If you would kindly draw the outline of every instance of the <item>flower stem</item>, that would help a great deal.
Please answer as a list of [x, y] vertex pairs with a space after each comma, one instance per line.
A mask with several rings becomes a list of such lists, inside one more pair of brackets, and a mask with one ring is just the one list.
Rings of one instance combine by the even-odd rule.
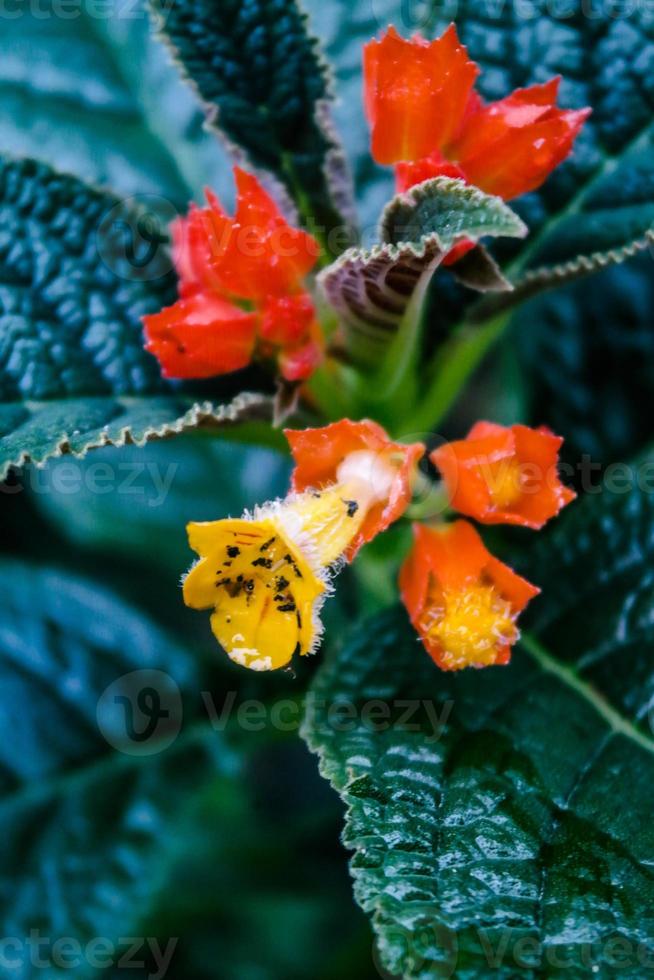
[[367, 407], [393, 430], [404, 436], [408, 431], [404, 422], [407, 413], [414, 403], [418, 386], [418, 364], [420, 355], [424, 324], [425, 297], [438, 261], [435, 260], [423, 273], [408, 304], [393, 340], [387, 350], [380, 368], [372, 379], [368, 376], [360, 375], [358, 388], [362, 404]]
[[460, 393], [464, 385], [488, 351], [505, 331], [514, 311], [507, 311], [483, 323], [463, 323], [457, 328], [449, 339], [438, 351], [428, 367], [424, 384], [426, 394], [415, 410], [403, 423], [407, 431], [420, 432], [432, 431], [440, 424]]

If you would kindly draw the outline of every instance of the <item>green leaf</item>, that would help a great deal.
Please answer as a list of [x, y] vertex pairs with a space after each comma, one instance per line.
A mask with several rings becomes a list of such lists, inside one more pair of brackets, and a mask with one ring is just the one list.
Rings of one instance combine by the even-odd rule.
[[269, 170], [278, 177], [296, 203], [304, 220], [324, 238], [332, 227], [340, 227], [351, 208], [346, 164], [329, 119], [331, 98], [326, 67], [318, 53], [315, 40], [308, 32], [305, 16], [293, 0], [254, 0], [246, 5], [237, 0], [205, 0], [192, 4], [185, 0], [151, 0], [162, 39], [166, 41], [204, 103], [210, 126], [222, 133], [245, 152], [252, 165]]
[[13, 465], [43, 460], [66, 451], [82, 454], [89, 448], [109, 444], [142, 443], [150, 438], [171, 434], [207, 421], [233, 421], [245, 411], [261, 409], [264, 398], [244, 395], [227, 407], [207, 402], [201, 404], [161, 381], [157, 360], [144, 350], [140, 316], [165, 306], [174, 296], [170, 260], [157, 213], [131, 209], [123, 201], [33, 161], [0, 160], [0, 477]]
[[[23, 482], [34, 489], [34, 502], [57, 528], [78, 548], [96, 549], [142, 560], [156, 550], [158, 566], [165, 566], [169, 578], [176, 579], [191, 560], [185, 527], [189, 521], [211, 520], [230, 515], [235, 516], [264, 502], [285, 495], [289, 485], [290, 467], [288, 456], [274, 451], [215, 439], [208, 440], [193, 432], [186, 436], [151, 444], [141, 449], [129, 446], [122, 449], [98, 450], [71, 470], [68, 462], [51, 461], [41, 472], [26, 472]], [[129, 527], [129, 534], [116, 535], [116, 527]]]
[[143, 445], [151, 440], [169, 437], [202, 426], [227, 425], [253, 418], [270, 416], [270, 401], [263, 395], [244, 393], [223, 406], [209, 401], [201, 402], [179, 395], [147, 395], [104, 397], [55, 397], [46, 401], [14, 401], [0, 405], [0, 478], [4, 478], [10, 468], [32, 462], [40, 465], [49, 459], [69, 453], [83, 458], [89, 450], [107, 446]]
[[348, 804], [344, 843], [355, 852], [351, 864], [357, 900], [372, 916], [383, 967], [406, 978], [516, 976], [614, 977], [622, 970], [643, 977], [651, 967], [654, 830], [649, 815], [654, 805], [654, 741], [650, 722], [654, 677], [649, 650], [654, 640], [651, 564], [654, 557], [654, 505], [651, 495], [635, 489], [637, 472], [630, 493], [602, 493], [574, 506], [533, 545], [522, 570], [543, 587], [509, 667], [450, 674], [437, 670], [400, 611], [390, 611], [367, 623], [317, 675], [304, 731], [310, 746], [320, 754], [321, 768]]
[[[436, 269], [453, 246], [465, 240], [476, 242], [483, 236], [504, 236], [523, 237], [527, 231], [526, 226], [501, 199], [487, 195], [459, 180], [440, 177], [425, 182], [394, 198], [385, 209], [381, 218], [379, 232], [382, 243], [368, 250], [357, 248], [349, 249], [334, 263], [320, 273], [319, 282], [329, 301], [342, 318], [350, 355], [356, 359], [378, 364], [380, 355], [393, 340], [414, 296], [424, 289]], [[500, 288], [503, 282], [500, 277], [495, 283]]]
[[418, 244], [436, 234], [444, 249], [449, 250], [459, 241], [468, 239], [476, 241], [485, 236], [525, 238], [529, 229], [500, 198], [486, 194], [460, 180], [444, 177], [438, 177], [424, 182], [395, 197], [384, 209], [380, 222], [380, 237], [383, 242], [398, 245], [405, 243]]
[[[101, 935], [116, 947], [124, 936], [139, 935], [138, 926], [164, 888], [178, 845], [175, 835], [183, 835], [187, 808], [205, 781], [234, 763], [216, 731], [193, 727], [193, 705], [199, 679], [194, 661], [146, 617], [94, 583], [61, 572], [3, 559], [1, 569], [3, 588], [0, 603], [0, 716], [2, 728], [0, 825], [3, 843], [0, 859], [0, 906], [7, 933], [19, 941], [10, 954], [22, 976], [34, 976], [29, 939], [32, 929], [47, 942], [40, 952], [52, 964], [56, 940], [72, 936], [81, 946]], [[93, 976], [99, 971], [85, 959], [78, 975]], [[138, 737], [153, 720], [152, 734], [138, 742]]]
[[100, 12], [92, 5], [80, 5], [71, 16], [61, 16], [61, 6], [53, 0], [43, 0], [38, 7], [23, 4], [17, 17], [8, 9], [0, 39], [0, 150], [40, 160], [83, 179], [108, 186], [121, 194], [159, 194], [183, 209], [190, 197], [199, 195], [207, 184], [224, 194], [231, 191], [231, 180], [225, 157], [214, 137], [203, 129], [204, 118], [196, 99], [179, 77], [162, 46], [151, 36], [148, 13], [142, 0]]
[[596, 278], [591, 289], [583, 282], [534, 299], [517, 313], [508, 341], [519, 354], [521, 371], [529, 380], [530, 401], [528, 419], [537, 424], [546, 424], [566, 438], [564, 450], [571, 463], [585, 456], [595, 464], [627, 459], [653, 440], [654, 434], [651, 413], [644, 411], [654, 385], [654, 334], [651, 328], [651, 312], [654, 307], [654, 285], [651, 256], [644, 256], [626, 266], [607, 270]]
[[[555, 282], [596, 271], [609, 264], [619, 264], [650, 245], [654, 238], [654, 127], [651, 121], [651, 106], [647, 123], [637, 131], [636, 140], [628, 143], [617, 153], [602, 153], [597, 169], [566, 206], [544, 224], [522, 258], [521, 265], [528, 268], [526, 281], [534, 288], [539, 279], [547, 286], [547, 276]], [[642, 38], [637, 63], [654, 56], [654, 30]]]
[[364, 241], [369, 241], [376, 227], [381, 210], [394, 194], [393, 169], [376, 165], [370, 154], [370, 136], [363, 112], [362, 45], [394, 21], [401, 29], [403, 18], [408, 10], [416, 10], [416, 5], [409, 6], [400, 0], [377, 0], [373, 3], [342, 4], [332, 0], [302, 0], [304, 8], [308, 11], [314, 31], [319, 38], [333, 72], [335, 93], [334, 118], [338, 132], [341, 134], [354, 176], [356, 204]]
[[[654, 247], [654, 229], [647, 228], [641, 238], [636, 238], [626, 245], [605, 251], [597, 251], [587, 254], [577, 254], [575, 258], [549, 266], [538, 266], [525, 272], [514, 281], [509, 297], [490, 297], [474, 308], [473, 315], [474, 319], [484, 319], [521, 304], [544, 291], [555, 289], [591, 274], [600, 272], [613, 266], [619, 265]], [[457, 275], [458, 280], [465, 284], [465, 270], [463, 277]]]

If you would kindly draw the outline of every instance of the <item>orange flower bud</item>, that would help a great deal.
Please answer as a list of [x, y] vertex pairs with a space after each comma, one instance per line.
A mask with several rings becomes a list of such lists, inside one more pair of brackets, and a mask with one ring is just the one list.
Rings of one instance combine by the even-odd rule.
[[144, 317], [146, 343], [145, 348], [156, 356], [160, 363], [165, 378], [205, 378], [242, 369], [250, 363], [255, 342], [256, 315], [245, 312], [228, 301], [209, 294], [196, 293], [155, 314]]
[[554, 168], [566, 158], [591, 109], [563, 110], [556, 106], [560, 78], [516, 91], [500, 101], [486, 104], [472, 88], [479, 69], [470, 59], [452, 24], [439, 39], [429, 42], [417, 36], [406, 42], [391, 27], [380, 41], [371, 41], [364, 49], [365, 104], [372, 131], [372, 155], [380, 164], [396, 163], [397, 190], [401, 192], [422, 181], [437, 176], [461, 177], [486, 192], [509, 200], [539, 187]]
[[254, 176], [236, 167], [234, 171], [237, 193], [236, 215], [230, 219], [211, 190], [206, 192], [207, 206], [203, 208], [192, 205], [187, 216], [179, 218], [172, 224], [173, 257], [179, 277], [180, 301], [163, 311], [143, 318], [148, 349], [159, 359], [166, 378], [204, 378], [244, 368], [255, 356], [276, 357], [283, 376], [290, 380], [302, 380], [310, 376], [322, 359], [322, 336], [311, 298], [301, 283], [315, 263], [319, 252], [317, 242], [306, 232], [289, 225], [273, 201]]
[[390, 26], [380, 41], [373, 40], [364, 46], [364, 77], [366, 114], [372, 129], [372, 155], [378, 163], [387, 164], [424, 157], [441, 145], [446, 145], [457, 133], [479, 68], [468, 57], [466, 49], [459, 42], [455, 28], [452, 24], [439, 39], [430, 42], [416, 35], [409, 41], [402, 39], [394, 28]]

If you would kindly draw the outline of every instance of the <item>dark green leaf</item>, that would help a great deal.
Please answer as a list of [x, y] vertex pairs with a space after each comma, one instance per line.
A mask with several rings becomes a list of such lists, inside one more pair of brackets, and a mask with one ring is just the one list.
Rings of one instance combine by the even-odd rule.
[[2, 160], [0, 170], [0, 477], [11, 466], [31, 459], [38, 462], [65, 451], [84, 453], [87, 448], [111, 443], [140, 442], [194, 426], [203, 420], [232, 420], [262, 399], [244, 396], [230, 407], [197, 403], [162, 383], [156, 359], [144, 350], [140, 316], [165, 306], [174, 296], [171, 267], [160, 215], [132, 209], [116, 198], [32, 161]]
[[81, 457], [91, 449], [107, 446], [143, 445], [151, 440], [168, 437], [202, 426], [225, 425], [253, 418], [270, 416], [270, 403], [266, 396], [244, 393], [223, 406], [210, 402], [196, 402], [191, 398], [180, 395], [145, 395], [109, 397], [65, 397], [39, 402], [33, 400], [0, 404], [0, 477], [4, 478], [9, 468], [31, 462], [40, 464], [53, 457], [68, 453]]
[[[189, 800], [218, 769], [221, 738], [217, 732], [194, 730], [190, 695], [195, 696], [199, 681], [194, 662], [149, 620], [109, 592], [54, 569], [44, 569], [4, 560], [1, 570], [3, 587], [0, 603], [0, 644], [2, 749], [0, 766], [1, 802], [0, 906], [6, 934], [16, 938], [19, 946], [5, 949], [20, 977], [36, 975], [29, 935], [43, 937], [42, 958], [51, 964], [56, 940], [71, 936], [84, 950], [88, 941], [101, 936], [116, 946], [124, 936], [139, 934], [137, 927], [166, 883]], [[84, 956], [79, 974], [89, 978], [98, 972]], [[137, 740], [152, 720], [154, 726], [148, 738]], [[230, 760], [223, 747], [223, 765]]]
[[[654, 247], [654, 230], [648, 228], [641, 238], [636, 238], [625, 245], [605, 251], [596, 251], [589, 254], [572, 252], [576, 256], [570, 260], [550, 265], [537, 265], [514, 280], [510, 297], [492, 297], [475, 307], [474, 318], [481, 319], [500, 313], [506, 308], [511, 308], [519, 305], [542, 292], [562, 287], [568, 283], [623, 263]], [[460, 282], [465, 282], [465, 271], [463, 277], [458, 275], [458, 268], [454, 270]]]
[[304, 219], [324, 234], [344, 221], [339, 212], [350, 210], [347, 168], [329, 120], [331, 98], [326, 69], [295, 0], [252, 0], [244, 4], [237, 0], [152, 0], [162, 38], [168, 43], [205, 104], [209, 121], [245, 152], [253, 165], [275, 173], [295, 200]]
[[652, 328], [652, 310], [654, 306], [654, 285], [651, 256], [644, 256], [624, 267], [607, 270], [595, 279], [592, 288], [583, 282], [532, 300], [516, 315], [509, 341], [519, 351], [521, 367], [529, 379], [530, 406], [529, 417], [536, 424], [546, 424], [566, 437], [565, 452], [572, 463], [585, 454], [596, 464], [628, 458], [654, 438], [651, 413], [644, 410], [654, 388], [654, 332]]
[[304, 732], [310, 744], [320, 755], [322, 769], [348, 804], [345, 844], [354, 850], [352, 869], [358, 901], [372, 915], [383, 965], [394, 974], [422, 980], [436, 976], [515, 978], [648, 975], [652, 968], [654, 878], [651, 867], [654, 829], [649, 815], [654, 804], [654, 741], [648, 716], [654, 693], [654, 673], [649, 652], [654, 641], [651, 567], [654, 556], [654, 504], [651, 496], [634, 489], [628, 493], [586, 498], [537, 540], [524, 571], [543, 588], [510, 666], [452, 675], [438, 671], [415, 638], [403, 612], [391, 611], [366, 624], [317, 675]]

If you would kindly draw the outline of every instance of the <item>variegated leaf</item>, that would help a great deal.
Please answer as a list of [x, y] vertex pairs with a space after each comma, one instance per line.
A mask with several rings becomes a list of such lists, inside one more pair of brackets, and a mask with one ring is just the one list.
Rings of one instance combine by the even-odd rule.
[[[407, 308], [419, 285], [423, 286], [453, 247], [464, 242], [476, 243], [484, 236], [524, 236], [528, 229], [504, 202], [458, 180], [449, 178], [434, 178], [393, 199], [383, 212], [379, 229], [382, 243], [369, 250], [354, 248], [347, 251], [320, 275], [319, 282], [328, 300], [341, 317], [349, 356], [363, 362], [376, 362], [395, 336]], [[475, 248], [473, 261], [485, 264], [485, 274], [477, 268], [477, 282], [485, 289], [508, 289], [508, 284], [492, 261]]]

